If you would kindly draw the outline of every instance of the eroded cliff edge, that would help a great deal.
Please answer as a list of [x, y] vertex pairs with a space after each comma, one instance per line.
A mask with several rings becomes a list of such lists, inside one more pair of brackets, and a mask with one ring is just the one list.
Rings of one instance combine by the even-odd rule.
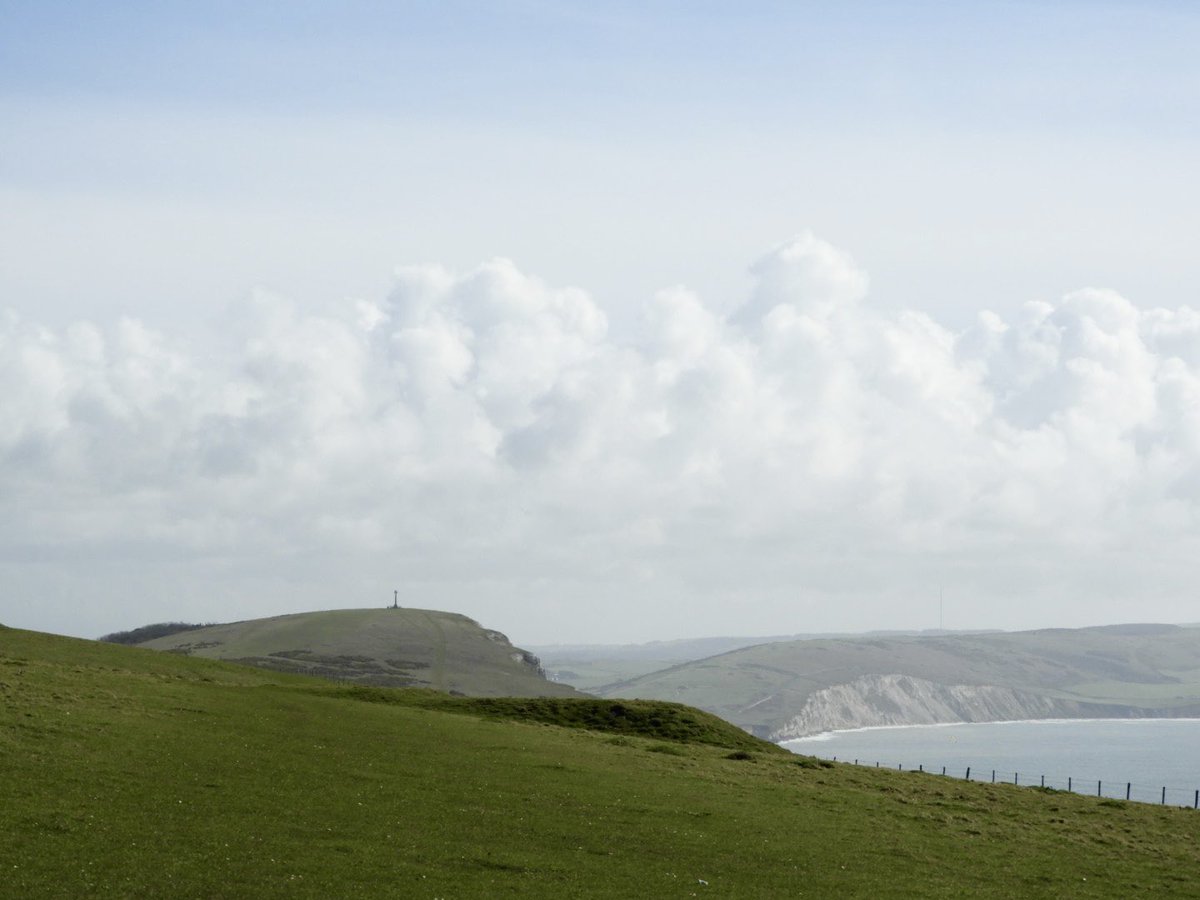
[[865, 675], [849, 683], [831, 686], [810, 695], [800, 713], [768, 734], [769, 740], [784, 741], [829, 731], [868, 727], [1059, 718], [1117, 718], [1155, 716], [1156, 711], [1122, 705], [1090, 703], [1046, 697], [1018, 689], [989, 685], [946, 685], [903, 674]]

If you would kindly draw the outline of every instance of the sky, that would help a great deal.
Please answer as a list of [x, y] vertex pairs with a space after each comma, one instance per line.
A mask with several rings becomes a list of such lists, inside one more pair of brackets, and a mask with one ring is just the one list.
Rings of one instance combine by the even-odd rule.
[[215, 622], [329, 608], [401, 604], [462, 612], [524, 644], [630, 642], [702, 636], [886, 629], [1067, 627], [1130, 621], [1200, 622], [1193, 562], [1200, 557], [1200, 286], [1200, 9], [1176, 2], [508, 2], [0, 3], [0, 623], [86, 637], [158, 621]]

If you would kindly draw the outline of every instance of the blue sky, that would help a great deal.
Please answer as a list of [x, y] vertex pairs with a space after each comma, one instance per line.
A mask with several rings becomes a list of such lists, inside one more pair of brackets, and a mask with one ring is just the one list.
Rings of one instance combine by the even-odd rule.
[[[613, 640], [734, 632], [921, 626], [905, 610], [940, 578], [969, 599], [958, 625], [1086, 624], [1129, 617], [1127, 597], [1164, 597], [1158, 618], [1187, 618], [1181, 577], [1191, 538], [1190, 409], [1174, 360], [1191, 372], [1186, 339], [1199, 284], [1200, 14], [1184, 3], [24, 3], [0, 5], [0, 309], [9, 310], [0, 362], [9, 396], [44, 399], [8, 411], [3, 529], [22, 538], [0, 563], [18, 591], [0, 620], [90, 633], [167, 617], [218, 617], [391, 593], [388, 559], [445, 532], [457, 521], [504, 521], [503, 536], [461, 535], [492, 565], [465, 579], [456, 563], [418, 566], [428, 595], [535, 641], [576, 640], [623, 618], [582, 619], [564, 596], [593, 611], [617, 597], [655, 613]], [[235, 501], [270, 488], [299, 499], [277, 515], [323, 522], [336, 537], [267, 541], [270, 517]], [[346, 454], [361, 467], [394, 438], [411, 460], [361, 495], [333, 490]], [[111, 480], [87, 460], [133, 442], [158, 449], [138, 470], [159, 475]], [[1133, 530], [1155, 536], [1161, 575], [1110, 566]], [[1115, 479], [1099, 508], [1083, 484], [1070, 499], [1050, 493], [1053, 466]], [[117, 571], [47, 571], [38, 558], [74, 546], [80, 559], [114, 550]], [[255, 482], [286, 436], [295, 453], [312, 452], [312, 470]], [[830, 515], [842, 542], [824, 556], [790, 555]], [[586, 489], [593, 452], [613, 461], [612, 506]], [[432, 497], [429, 528], [377, 508], [413, 499]], [[731, 549], [726, 575], [696, 581], [684, 563]], [[198, 585], [180, 609], [158, 605], [158, 585], [186, 578]], [[855, 599], [803, 628], [784, 620], [835, 595]], [[1044, 595], [998, 621], [994, 598], [1038, 590]], [[1130, 397], [1109, 433], [1095, 393]], [[679, 464], [678, 493], [659, 497], [637, 478], [663, 477]], [[278, 572], [303, 547], [308, 560], [301, 590]], [[771, 354], [802, 332], [811, 366]], [[1037, 553], [1062, 508], [1084, 517]], [[701, 422], [725, 414], [754, 453]], [[791, 308], [803, 329], [782, 313], [746, 334], [747, 313]], [[309, 350], [330, 368], [283, 379]], [[535, 573], [512, 564], [533, 543], [546, 546]], [[259, 547], [260, 566], [237, 557], [233, 535]], [[956, 523], [978, 537], [953, 548], [942, 532]], [[748, 422], [724, 404], [734, 395], [760, 413]], [[110, 600], [75, 610], [96, 584]], [[1099, 586], [1113, 595], [1099, 612], [1087, 606]], [[55, 620], [37, 598], [53, 594], [64, 612]], [[876, 450], [904, 447], [880, 473]], [[351, 544], [363, 576], [342, 571]], [[158, 560], [138, 576], [124, 558]], [[218, 515], [202, 501], [232, 491]], [[861, 547], [890, 562], [872, 572]], [[214, 421], [231, 443], [209, 447]]]
[[[502, 253], [556, 280], [579, 283], [621, 310], [668, 283], [687, 282], [724, 304], [744, 289], [743, 268], [758, 251], [802, 227], [812, 227], [853, 250], [876, 277], [878, 302], [924, 305], [962, 321], [961, 307], [1000, 307], [1091, 282], [1180, 299], [1179, 279], [1196, 271], [1181, 235], [1197, 197], [1186, 167], [1195, 149], [1200, 78], [1191, 57], [1200, 26], [1184, 4], [879, 4], [567, 4], [5, 4], [0, 50], [0, 100], [8, 111], [2, 185], [18, 191], [46, 191], [89, 210], [110, 203], [139, 235], [164, 208], [171, 227], [201, 231], [188, 307], [259, 284], [316, 294], [363, 292], [400, 258], [466, 263]], [[292, 218], [300, 267], [281, 250], [266, 246], [257, 266], [243, 264], [245, 237], [214, 222], [238, 207], [240, 217]], [[131, 301], [116, 258], [88, 260], [98, 280], [88, 292], [110, 312]], [[319, 222], [304, 228], [305, 216], [336, 222], [358, 251], [334, 255]], [[48, 227], [38, 242], [79, 246], [87, 230]], [[18, 265], [10, 289], [41, 294], [36, 274]], [[962, 244], [964, 223], [986, 239], [988, 250]], [[132, 294], [164, 294], [163, 280], [145, 281]], [[412, 204], [437, 221], [413, 224]], [[180, 199], [201, 208], [181, 222]], [[75, 311], [73, 299], [47, 298]]]
[[652, 110], [677, 121], [720, 108], [746, 119], [788, 108], [843, 122], [866, 113], [949, 127], [1046, 126], [1045, 113], [1105, 127], [1167, 127], [1195, 103], [1195, 73], [1189, 58], [1198, 26], [1188, 5], [1168, 3], [751, 3], [737, 8], [715, 3], [341, 3], [209, 4], [4, 4], [3, 70], [6, 94], [52, 97], [119, 97], [144, 102], [290, 111], [379, 112], [402, 115], [523, 117], [583, 123], [595, 112]]

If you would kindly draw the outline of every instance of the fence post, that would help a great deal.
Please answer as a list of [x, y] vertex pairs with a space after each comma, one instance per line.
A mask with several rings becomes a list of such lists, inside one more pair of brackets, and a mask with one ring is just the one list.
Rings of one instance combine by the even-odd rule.
[[1200, 790], [1197, 790], [1195, 794], [1194, 809], [1200, 809]]
[[1019, 773], [1014, 773], [1014, 785], [1018, 785], [1019, 783]]
[[1162, 789], [1162, 796], [1161, 805], [1165, 805], [1165, 800], [1166, 788], [1165, 785]]
[[942, 775], [945, 776], [946, 772], [946, 768], [944, 765], [942, 768]]
[[919, 772], [923, 773], [923, 764], [919, 764]]
[[1045, 777], [1044, 775], [1045, 774], [1041, 775], [1041, 787], [1045, 788]]
[[966, 770], [965, 779], [966, 780], [970, 781], [970, 778], [971, 768], [968, 766]]
[[992, 783], [995, 783], [995, 776], [996, 774], [994, 768], [992, 771]]
[[1130, 799], [1131, 791], [1131, 783], [1127, 783], [1126, 799], [1127, 801]]
[[898, 764], [898, 771], [902, 771], [902, 764]]
[[1097, 795], [1098, 797], [1102, 796], [1101, 790], [1101, 786], [1102, 782], [1098, 779], [1097, 786]]
[[1068, 792], [1072, 792], [1072, 779], [1069, 775], [1068, 780]]

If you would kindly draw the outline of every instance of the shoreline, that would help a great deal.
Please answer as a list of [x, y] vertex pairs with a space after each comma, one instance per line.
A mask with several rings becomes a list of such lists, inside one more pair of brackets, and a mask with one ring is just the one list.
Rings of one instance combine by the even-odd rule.
[[837, 735], [874, 731], [983, 726], [1025, 724], [1075, 724], [1079, 723], [1140, 724], [1151, 722], [1200, 722], [1200, 716], [1150, 716], [1138, 717], [1128, 716], [1124, 717], [1081, 718], [1054, 718], [999, 720], [968, 722], [963, 721], [890, 725], [864, 726], [855, 728], [829, 730], [797, 738], [791, 738], [775, 742], [780, 746], [808, 742], [820, 743], [828, 741]]

